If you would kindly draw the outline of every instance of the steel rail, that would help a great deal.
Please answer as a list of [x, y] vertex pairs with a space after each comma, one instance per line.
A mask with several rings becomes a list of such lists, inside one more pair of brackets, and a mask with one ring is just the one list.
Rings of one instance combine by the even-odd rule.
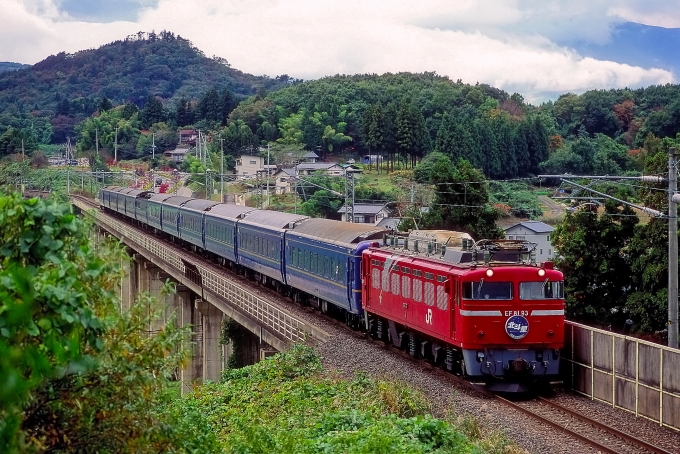
[[543, 403], [570, 415], [611, 434], [617, 437], [639, 446], [655, 454], [671, 454], [670, 452], [649, 443], [610, 426], [595, 420], [574, 410], [552, 401], [552, 400], [539, 396], [538, 400]]

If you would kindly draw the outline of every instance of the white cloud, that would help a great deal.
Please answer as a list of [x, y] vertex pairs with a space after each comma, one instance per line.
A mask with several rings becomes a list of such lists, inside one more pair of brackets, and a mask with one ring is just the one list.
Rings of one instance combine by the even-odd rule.
[[[69, 52], [98, 46], [138, 31], [168, 30], [189, 39], [206, 54], [224, 57], [237, 69], [254, 74], [283, 75], [310, 79], [336, 74], [433, 71], [469, 83], [481, 82], [523, 94], [528, 99], [549, 92], [581, 91], [592, 88], [635, 87], [674, 81], [669, 71], [642, 68], [585, 58], [555, 44], [565, 36], [600, 42], [609, 40], [610, 26], [642, 9], [642, 2], [620, 1], [614, 10], [607, 0], [575, 0], [568, 2], [537, 0], [493, 2], [478, 0], [383, 1], [339, 0], [160, 0], [158, 4], [141, 10], [137, 22], [116, 22], [104, 24], [64, 21], [64, 14], [49, 0], [36, 1], [0, 0], [3, 12], [0, 24], [0, 41], [13, 40], [14, 45], [0, 47], [0, 60], [34, 62], [63, 50]], [[658, 12], [664, 10], [669, 2], [651, 1]]]

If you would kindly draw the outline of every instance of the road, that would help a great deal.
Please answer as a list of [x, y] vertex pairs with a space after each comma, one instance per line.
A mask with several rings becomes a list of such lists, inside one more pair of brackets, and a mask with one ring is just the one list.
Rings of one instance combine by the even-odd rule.
[[561, 214], [566, 211], [565, 207], [563, 205], [556, 202], [550, 198], [546, 196], [538, 196], [539, 201], [547, 207], [550, 211], [550, 216], [557, 216]]

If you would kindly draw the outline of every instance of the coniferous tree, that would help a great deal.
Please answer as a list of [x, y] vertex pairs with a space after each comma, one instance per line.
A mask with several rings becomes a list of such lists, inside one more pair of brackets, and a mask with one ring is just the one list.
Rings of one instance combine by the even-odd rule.
[[153, 124], [166, 121], [167, 115], [163, 106], [162, 102], [153, 95], [148, 95], [145, 105], [140, 114], [140, 125], [142, 129], [149, 129]]

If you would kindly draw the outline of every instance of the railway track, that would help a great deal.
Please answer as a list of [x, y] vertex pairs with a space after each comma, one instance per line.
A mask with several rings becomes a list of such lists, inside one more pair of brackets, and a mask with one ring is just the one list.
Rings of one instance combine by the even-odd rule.
[[660, 454], [673, 454], [668, 451], [645, 441], [630, 435], [544, 397], [537, 397], [533, 399], [524, 401], [515, 401], [499, 396], [495, 397], [505, 404], [534, 418], [543, 423], [592, 446], [600, 452], [616, 454], [620, 453], [645, 452]]
[[[519, 396], [519, 400], [513, 400], [488, 391], [468, 381], [461, 377], [445, 371], [424, 360], [412, 356], [406, 351], [399, 349], [384, 341], [375, 339], [367, 333], [352, 331], [355, 337], [365, 339], [380, 346], [412, 362], [433, 373], [444, 377], [461, 385], [472, 389], [479, 393], [496, 400], [542, 423], [592, 447], [593, 451], [604, 454], [639, 453], [672, 454], [674, 453], [635, 437], [560, 404], [548, 398], [539, 396], [533, 397]], [[342, 322], [334, 319], [324, 314], [320, 314], [330, 323], [349, 330]]]
[[[397, 354], [423, 369], [493, 398], [539, 422], [561, 432], [565, 435], [592, 447], [593, 452], [610, 453], [656, 453], [663, 454], [672, 452], [630, 435], [544, 397], [536, 397], [521, 401], [509, 399], [489, 392], [467, 381], [460, 377], [447, 372], [423, 360], [413, 357], [406, 352], [380, 340], [376, 340], [366, 333], [351, 330], [343, 323], [325, 314], [297, 305], [301, 309], [306, 312], [312, 312], [327, 323], [352, 333], [353, 337], [367, 340]], [[292, 306], [296, 306], [273, 289], [256, 284], [259, 291], [265, 294], [273, 300]], [[84, 197], [78, 197], [94, 209], [98, 209], [98, 204]], [[224, 268], [223, 272], [231, 274], [238, 280], [246, 279]], [[190, 251], [185, 251], [187, 255], [197, 258], [201, 256]]]

